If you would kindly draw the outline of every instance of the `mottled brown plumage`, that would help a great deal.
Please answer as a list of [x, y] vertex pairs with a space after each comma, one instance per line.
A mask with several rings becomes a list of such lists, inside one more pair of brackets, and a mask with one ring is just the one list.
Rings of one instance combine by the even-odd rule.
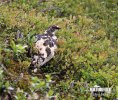
[[33, 47], [37, 53], [34, 53], [32, 56], [32, 58], [30, 68], [32, 68], [36, 70], [38, 67], [42, 66], [49, 61], [54, 57], [55, 51], [57, 48], [57, 43], [56, 45], [57, 39], [57, 38], [55, 34], [56, 31], [60, 29], [58, 26], [54, 25], [50, 27], [43, 33], [45, 34], [37, 35], [36, 36], [36, 41], [34, 47]]

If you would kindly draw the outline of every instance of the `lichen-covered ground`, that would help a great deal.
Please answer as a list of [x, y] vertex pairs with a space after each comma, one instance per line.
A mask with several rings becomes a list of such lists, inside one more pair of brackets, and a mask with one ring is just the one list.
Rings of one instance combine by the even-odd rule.
[[[112, 87], [112, 94], [105, 94], [104, 97], [105, 100], [112, 100], [118, 97], [118, 1], [116, 0], [53, 0], [16, 0], [8, 2], [0, 2], [0, 98], [4, 100], [8, 100], [10, 97], [14, 100], [45, 100], [49, 99], [64, 100], [92, 100], [93, 98], [89, 90], [89, 89], [95, 85], [98, 85], [102, 87]], [[30, 58], [27, 54], [28, 49], [24, 49], [24, 45], [27, 45], [32, 48], [33, 44], [33, 40], [31, 37], [37, 33], [42, 34], [50, 25], [57, 25], [62, 28], [57, 32], [58, 42], [58, 48], [54, 58], [44, 66], [41, 67], [36, 74], [32, 74], [28, 73], [28, 68], [30, 64]], [[23, 34], [22, 38], [16, 38], [18, 33]]]

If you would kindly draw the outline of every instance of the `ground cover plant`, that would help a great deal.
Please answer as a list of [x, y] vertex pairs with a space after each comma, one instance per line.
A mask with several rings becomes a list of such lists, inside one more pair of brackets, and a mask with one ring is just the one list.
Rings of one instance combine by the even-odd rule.
[[[93, 98], [89, 90], [89, 89], [95, 85], [98, 85], [102, 87], [112, 87], [112, 94], [105, 94], [104, 97], [105, 100], [112, 100], [118, 97], [118, 34], [118, 1], [116, 0], [67, 0], [19, 0], [7, 1], [7, 0], [3, 2], [0, 1], [0, 98], [8, 100], [8, 98], [12, 98], [14, 100], [45, 100], [49, 99], [64, 100], [92, 100]], [[33, 52], [33, 44], [34, 38], [31, 37], [36, 34], [42, 34], [50, 25], [57, 25], [62, 28], [57, 32], [58, 42], [58, 48], [54, 58], [44, 66], [40, 68], [36, 74], [29, 74], [28, 70], [30, 63], [30, 55], [28, 55], [28, 51], [29, 47]]]

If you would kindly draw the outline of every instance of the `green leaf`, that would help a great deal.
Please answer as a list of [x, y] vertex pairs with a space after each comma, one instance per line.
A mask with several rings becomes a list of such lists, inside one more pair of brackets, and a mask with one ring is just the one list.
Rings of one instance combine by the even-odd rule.
[[47, 82], [51, 81], [51, 76], [50, 75], [46, 75], [46, 78]]
[[52, 96], [54, 92], [54, 91], [50, 89], [48, 93], [49, 96]]

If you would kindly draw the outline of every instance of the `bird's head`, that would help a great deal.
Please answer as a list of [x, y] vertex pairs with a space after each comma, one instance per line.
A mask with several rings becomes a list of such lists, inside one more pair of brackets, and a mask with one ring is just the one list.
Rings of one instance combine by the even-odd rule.
[[45, 33], [50, 34], [54, 34], [57, 30], [61, 29], [59, 26], [53, 25], [49, 27], [45, 32]]
[[54, 25], [50, 27], [48, 27], [53, 29], [56, 30], [62, 29], [58, 26]]

